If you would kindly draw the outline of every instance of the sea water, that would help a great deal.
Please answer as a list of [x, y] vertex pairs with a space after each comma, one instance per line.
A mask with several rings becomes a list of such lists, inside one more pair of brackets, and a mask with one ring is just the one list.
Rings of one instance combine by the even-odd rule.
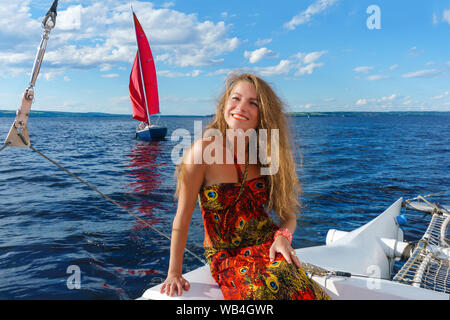
[[[37, 116], [31, 115], [28, 126], [32, 145], [144, 220], [145, 224], [137, 220], [31, 150], [11, 147], [0, 152], [0, 299], [134, 299], [140, 297], [145, 290], [165, 279], [169, 261], [170, 242], [148, 227], [148, 223], [169, 236], [177, 204], [174, 197], [176, 184], [171, 153], [180, 140], [171, 141], [171, 132], [180, 127], [193, 133], [195, 121], [210, 122], [208, 117], [161, 117], [161, 121], [169, 127], [167, 139], [157, 142], [143, 142], [135, 139], [136, 122], [126, 116], [103, 117]], [[303, 192], [301, 198], [302, 208], [293, 242], [295, 248], [324, 244], [327, 231], [331, 228], [350, 231], [373, 219], [397, 199], [449, 191], [450, 171], [450, 113], [413, 115], [406, 114], [380, 114], [360, 116], [341, 114], [317, 117], [290, 117], [292, 143]], [[425, 230], [430, 218], [421, 213], [402, 209], [409, 221], [404, 228], [406, 240], [417, 241]], [[200, 210], [196, 207], [190, 227], [187, 246], [198, 255], [202, 255], [203, 229]], [[203, 265], [195, 257], [185, 253], [183, 271], [187, 272]], [[13, 120], [12, 116], [0, 117], [0, 138], [5, 139]], [[432, 199], [450, 205], [448, 193]]]

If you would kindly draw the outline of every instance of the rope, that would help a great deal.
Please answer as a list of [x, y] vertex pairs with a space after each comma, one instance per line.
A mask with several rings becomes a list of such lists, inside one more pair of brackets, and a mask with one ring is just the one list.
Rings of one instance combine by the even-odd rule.
[[[112, 203], [124, 211], [128, 213], [142, 223], [151, 228], [151, 229], [170, 241], [171, 238], [156, 228], [152, 225], [129, 210], [121, 205], [119, 203], [103, 193], [79, 177], [62, 166], [58, 163], [42, 153], [31, 145], [30, 144], [29, 148], [59, 168], [73, 177], [86, 186], [100, 195], [108, 201]], [[185, 250], [204, 264], [206, 265], [206, 261], [205, 261], [200, 257], [187, 248]]]
[[[56, 166], [63, 171], [70, 175], [89, 188], [97, 193], [105, 199], [129, 214], [142, 223], [150, 228], [154, 231], [170, 241], [171, 238], [126, 208], [85, 181], [75, 174], [65, 168], [61, 165], [38, 150], [31, 145], [30, 144], [29, 148]], [[349, 277], [353, 276], [374, 279], [390, 280], [391, 279], [378, 278], [367, 276], [366, 275], [352, 274], [348, 272], [338, 271], [330, 271], [308, 263], [302, 263], [302, 269], [312, 276], [326, 276]], [[187, 248], [184, 250], [189, 253], [201, 262], [206, 265], [206, 261]], [[245, 182], [247, 175], [248, 164], [246, 164], [243, 181]], [[410, 200], [421, 199], [430, 204], [427, 200], [420, 196]], [[19, 132], [18, 135], [26, 145], [26, 142], [23, 136]], [[0, 153], [9, 145], [5, 144], [0, 148]], [[242, 184], [241, 187], [237, 200], [239, 198], [242, 192]], [[416, 283], [415, 279], [409, 282]], [[432, 196], [430, 194], [424, 197]]]
[[443, 194], [449, 193], [450, 191], [445, 191], [441, 192], [432, 194], [429, 194], [422, 197], [431, 197]]
[[9, 146], [6, 144], [4, 144], [0, 149], [0, 153], [2, 151], [7, 147]]
[[[32, 146], [30, 144], [30, 149], [37, 153], [55, 165], [59, 168], [73, 177], [91, 189], [99, 194], [104, 198], [118, 207], [131, 215], [141, 222], [149, 227], [156, 232], [170, 241], [171, 238], [126, 208], [120, 205], [119, 203], [103, 193], [82, 179], [59, 164], [55, 161], [48, 157]], [[391, 279], [378, 278], [367, 276], [366, 275], [352, 274], [348, 272], [338, 271], [330, 271], [308, 263], [302, 263], [302, 268], [306, 272], [311, 274], [311, 276], [317, 275], [322, 276], [352, 277], [353, 276], [360, 277], [378, 279], [389, 280]], [[186, 247], [185, 250], [204, 264], [208, 264], [203, 259], [191, 251]], [[245, 182], [247, 176], [248, 162], [245, 169], [243, 181]], [[242, 191], [242, 185], [241, 188]]]
[[404, 201], [408, 203], [415, 200], [422, 200], [432, 206], [434, 205], [430, 203], [430, 202], [425, 199], [426, 198], [432, 197], [448, 193], [450, 193], [450, 190], [446, 190], [448, 191], [444, 191], [436, 193], [425, 195], [423, 196], [419, 195], [416, 197], [409, 199], [408, 199]]
[[[445, 214], [449, 215], [449, 212], [443, 208], [440, 208], [437, 204], [433, 203], [432, 203], [425, 198], [436, 195], [448, 193], [450, 191], [445, 191], [443, 192], [437, 193], [424, 196], [418, 195], [417, 197], [410, 199], [404, 201], [405, 204], [409, 204], [414, 200], [422, 200], [432, 208], [432, 212], [429, 213], [432, 214], [432, 215], [436, 213]], [[414, 209], [413, 207], [407, 207], [405, 208]], [[421, 211], [423, 210], [418, 210]]]

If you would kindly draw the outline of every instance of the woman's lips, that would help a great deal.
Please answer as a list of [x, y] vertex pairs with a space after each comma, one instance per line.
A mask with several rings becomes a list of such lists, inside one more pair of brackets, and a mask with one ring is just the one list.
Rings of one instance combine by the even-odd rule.
[[237, 120], [242, 121], [248, 121], [249, 119], [243, 115], [238, 113], [231, 113], [232, 117]]

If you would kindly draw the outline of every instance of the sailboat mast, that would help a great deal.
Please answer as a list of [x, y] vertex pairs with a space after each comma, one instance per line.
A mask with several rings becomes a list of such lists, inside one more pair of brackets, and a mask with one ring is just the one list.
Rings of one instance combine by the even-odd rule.
[[[142, 64], [140, 51], [139, 49], [139, 45], [137, 45], [138, 57], [140, 73], [141, 83], [144, 93], [145, 107], [147, 115], [148, 123], [150, 126], [150, 116], [148, 106], [148, 104], [146, 92], [144, 79], [143, 74]], [[132, 6], [131, 5], [131, 9], [133, 16], [135, 15], [134, 11]], [[138, 35], [136, 32], [136, 40], [138, 44]], [[136, 24], [135, 27], [136, 29]]]

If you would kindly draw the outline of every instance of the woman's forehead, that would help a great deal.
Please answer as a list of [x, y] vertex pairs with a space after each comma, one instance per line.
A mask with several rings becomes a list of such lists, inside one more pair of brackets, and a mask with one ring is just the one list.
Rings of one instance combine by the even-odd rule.
[[230, 94], [237, 94], [242, 96], [244, 94], [254, 96], [251, 98], [257, 98], [257, 94], [255, 86], [251, 83], [247, 81], [239, 81], [239, 82], [235, 84], [232, 88], [230, 92]]

